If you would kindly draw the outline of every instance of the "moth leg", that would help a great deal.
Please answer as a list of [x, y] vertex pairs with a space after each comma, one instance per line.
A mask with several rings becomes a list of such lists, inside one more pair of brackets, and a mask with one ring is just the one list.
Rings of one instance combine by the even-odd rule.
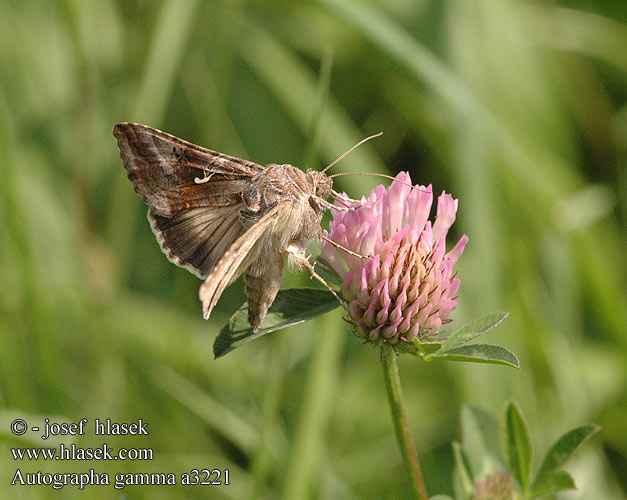
[[355, 200], [345, 195], [343, 195], [339, 193], [334, 190], [331, 190], [331, 197], [340, 202], [343, 203], [349, 208], [360, 208], [358, 207], [348, 207], [349, 206], [345, 203], [359, 204], [361, 207], [361, 203], [359, 200]]
[[327, 209], [332, 209], [340, 211], [349, 211], [354, 210], [354, 208], [348, 207], [342, 207], [332, 204], [327, 201], [323, 199], [320, 199], [316, 200], [322, 208]]
[[322, 239], [330, 243], [336, 247], [337, 248], [349, 254], [357, 257], [363, 259], [368, 259], [372, 257], [370, 256], [365, 256], [350, 250], [338, 243], [323, 235]]
[[208, 182], [215, 173], [216, 172], [211, 172], [208, 170], [203, 169], [203, 171], [204, 177], [202, 178], [195, 177], [193, 181], [197, 184], [202, 184]]
[[326, 287], [335, 297], [343, 308], [348, 312], [348, 308], [344, 302], [331, 286], [319, 275], [315, 272], [314, 265], [309, 261], [309, 257], [302, 246], [293, 243], [288, 246], [287, 250], [291, 261], [308, 269], [310, 274], [310, 278], [314, 278]]

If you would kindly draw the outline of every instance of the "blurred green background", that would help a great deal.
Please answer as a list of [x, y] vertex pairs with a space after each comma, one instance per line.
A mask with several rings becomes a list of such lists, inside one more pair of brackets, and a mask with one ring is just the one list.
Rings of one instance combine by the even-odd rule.
[[[497, 414], [507, 398], [515, 397], [529, 421], [538, 457], [568, 428], [589, 421], [604, 427], [567, 465], [580, 488], [560, 499], [611, 499], [624, 497], [627, 468], [625, 226], [627, 210], [627, 5], [624, 1], [404, 0], [231, 1], [4, 1], [0, 1], [0, 461], [2, 498], [189, 499], [403, 499], [410, 493], [394, 437], [378, 353], [350, 336], [339, 311], [262, 339], [214, 362], [210, 347], [221, 326], [245, 298], [240, 281], [227, 290], [210, 321], [203, 321], [197, 296], [198, 280], [163, 257], [145, 219], [145, 208], [126, 177], [111, 130], [116, 121], [138, 121], [205, 146], [262, 163], [278, 162], [320, 169], [367, 134], [385, 132], [344, 160], [333, 170], [390, 173], [409, 169], [413, 179], [460, 198], [454, 237], [467, 233], [471, 241], [457, 267], [463, 283], [454, 325], [495, 310], [510, 310], [512, 316], [486, 340], [508, 346], [519, 355], [523, 369], [420, 361], [403, 357], [400, 366], [410, 420], [430, 493], [452, 493], [452, 440], [461, 438], [457, 415], [462, 404], [474, 404]], [[82, 417], [149, 422], [150, 437], [106, 439], [113, 448], [136, 446], [154, 448], [154, 462], [13, 462], [8, 448], [46, 443], [12, 436], [7, 425], [16, 416], [76, 421]], [[230, 487], [91, 487], [87, 489], [8, 486], [18, 466], [22, 471], [183, 472], [195, 468], [229, 468]], [[379, 183], [380, 179], [344, 176], [335, 184], [356, 198]], [[285, 276], [284, 286], [311, 285], [305, 273]], [[99, 446], [104, 441], [91, 433], [74, 441], [81, 446]]]

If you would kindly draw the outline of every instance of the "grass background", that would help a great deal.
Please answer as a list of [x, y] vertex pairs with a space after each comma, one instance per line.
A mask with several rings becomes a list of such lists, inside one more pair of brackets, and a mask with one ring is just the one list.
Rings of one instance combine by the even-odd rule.
[[[622, 498], [625, 492], [627, 435], [625, 390], [627, 159], [627, 7], [623, 1], [356, 0], [268, 1], [257, 0], [51, 1], [3, 0], [0, 5], [0, 456], [1, 498], [127, 498], [401, 499], [409, 493], [387, 408], [378, 353], [350, 337], [339, 311], [253, 343], [215, 362], [210, 347], [221, 325], [244, 300], [241, 282], [228, 289], [209, 322], [201, 320], [196, 277], [170, 264], [160, 252], [145, 218], [145, 208], [127, 179], [110, 128], [118, 121], [140, 121], [205, 146], [263, 163], [279, 162], [320, 169], [364, 136], [383, 130], [385, 135], [352, 153], [334, 171], [385, 172], [410, 171], [414, 180], [454, 194], [460, 201], [453, 237], [467, 233], [471, 240], [458, 266], [462, 284], [455, 324], [497, 309], [513, 313], [488, 339], [512, 348], [520, 357], [523, 369], [399, 360], [408, 410], [430, 494], [451, 492], [452, 440], [461, 438], [457, 415], [462, 404], [474, 404], [496, 413], [513, 396], [528, 417], [538, 457], [564, 431], [585, 421], [601, 424], [604, 430], [566, 465], [581, 489], [560, 499]], [[107, 439], [110, 447], [153, 447], [154, 462], [15, 463], [8, 448], [45, 442], [12, 437], [7, 425], [17, 414], [32, 422], [45, 417], [74, 422], [82, 417], [149, 422], [150, 437]], [[8, 486], [17, 466], [23, 471], [182, 472], [195, 468], [230, 468], [230, 487], [92, 487], [87, 490]], [[370, 177], [343, 177], [335, 184], [356, 198], [378, 183]], [[81, 446], [100, 446], [103, 441], [91, 433], [74, 441]], [[305, 274], [285, 277], [285, 285], [310, 284]]]

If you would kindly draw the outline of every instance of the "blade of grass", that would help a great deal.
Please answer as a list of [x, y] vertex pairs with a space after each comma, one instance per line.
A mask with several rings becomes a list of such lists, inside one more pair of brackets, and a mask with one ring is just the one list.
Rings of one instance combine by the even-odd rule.
[[[487, 142], [500, 149], [506, 154], [513, 173], [526, 185], [530, 185], [532, 178], [536, 188], [548, 197], [553, 196], [556, 183], [551, 179], [552, 170], [540, 168], [526, 145], [520, 144], [514, 134], [506, 128], [473, 92], [461, 78], [448, 68], [432, 53], [380, 11], [370, 5], [352, 0], [317, 0], [320, 4], [324, 5], [344, 19], [378, 47], [396, 59], [415, 76], [422, 80], [440, 97], [463, 116], [472, 117], [484, 125], [479, 131]], [[560, 158], [550, 154], [545, 160], [563, 173], [567, 172], [567, 166]]]
[[247, 498], [261, 498], [263, 491], [267, 488], [268, 477], [272, 464], [270, 458], [272, 454], [271, 448], [273, 444], [270, 439], [270, 431], [277, 421], [280, 421], [279, 412], [281, 405], [281, 398], [285, 384], [285, 379], [289, 366], [290, 343], [289, 338], [285, 333], [280, 332], [271, 338], [271, 350], [266, 367], [266, 380], [258, 440], [253, 450], [250, 469], [252, 478], [250, 491]]
[[[185, 54], [186, 41], [195, 19], [194, 14], [198, 5], [197, 0], [168, 0], [163, 4], [152, 37], [145, 69], [129, 114], [121, 117], [119, 121], [136, 121], [158, 127], [162, 120], [174, 82], [177, 77], [177, 70]], [[130, 265], [130, 248], [132, 241], [133, 221], [135, 212], [134, 207], [137, 199], [122, 169], [118, 169], [110, 199], [111, 211], [108, 220], [108, 238], [116, 252], [117, 269], [118, 279], [125, 279]], [[112, 138], [112, 150], [114, 142]]]
[[[245, 36], [241, 44], [241, 55], [244, 59], [284, 105], [286, 111], [304, 134], [310, 129], [317, 92], [316, 78], [306, 66], [285, 46], [257, 26], [250, 24], [244, 30]], [[330, 99], [321, 122], [319, 139], [321, 156], [329, 163], [351, 146], [364, 137], [364, 132], [359, 131], [345, 110], [336, 102]], [[386, 168], [373, 151], [373, 145], [367, 144], [352, 152], [341, 164], [342, 171], [353, 172], [386, 172]], [[352, 177], [352, 184], [357, 193], [364, 192], [372, 187], [372, 183], [364, 178]]]
[[627, 71], [627, 53], [624, 49], [627, 44], [627, 26], [612, 19], [590, 12], [560, 7], [526, 4], [521, 6], [521, 14], [529, 17], [529, 25], [538, 29], [535, 33], [538, 38], [549, 45], [558, 49], [577, 52], [606, 61], [623, 71]]
[[329, 98], [329, 90], [333, 60], [333, 50], [328, 46], [323, 52], [320, 70], [320, 75], [316, 95], [316, 99], [314, 105], [308, 132], [308, 136], [307, 147], [303, 156], [303, 166], [314, 168], [318, 150], [322, 118], [325, 105]]
[[[167, 366], [163, 365], [152, 370], [152, 377], [158, 386], [173, 397], [206, 422], [210, 428], [227, 438], [244, 452], [249, 453], [253, 450], [259, 435], [255, 427], [230, 409], [217, 401], [190, 381]], [[279, 451], [273, 448], [272, 452], [275, 456]]]

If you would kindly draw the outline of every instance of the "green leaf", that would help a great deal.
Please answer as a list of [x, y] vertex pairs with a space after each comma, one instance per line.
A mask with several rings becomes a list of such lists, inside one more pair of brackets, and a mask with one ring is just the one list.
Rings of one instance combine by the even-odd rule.
[[470, 322], [452, 332], [450, 336], [442, 344], [441, 350], [450, 350], [475, 338], [500, 324], [509, 314], [509, 312], [493, 312]]
[[294, 325], [298, 324], [335, 309], [340, 305], [331, 292], [325, 290], [306, 288], [293, 288], [279, 291], [275, 300], [271, 306], [266, 317], [258, 331], [254, 332], [247, 321], [248, 309], [247, 302], [235, 312], [228, 322], [221, 330], [214, 343], [213, 350], [215, 358], [219, 358], [250, 341], [272, 332]]
[[514, 478], [518, 481], [524, 492], [528, 491], [530, 472], [533, 454], [528, 428], [524, 419], [518, 408], [514, 402], [509, 402], [505, 408], [501, 432], [502, 444], [507, 464], [510, 472]]
[[466, 500], [470, 499], [474, 492], [474, 485], [471, 473], [465, 459], [461, 445], [455, 441], [452, 444], [454, 455], [454, 460], [455, 464], [454, 471], [454, 486], [456, 498]]
[[558, 439], [557, 441], [547, 453], [534, 483], [534, 487], [542, 478], [542, 477], [556, 469], [564, 463], [577, 448], [593, 435], [600, 431], [601, 427], [593, 424], [586, 424], [571, 430]]
[[490, 414], [480, 408], [464, 406], [461, 411], [462, 446], [470, 468], [473, 478], [483, 477], [505, 469], [505, 462], [503, 458], [499, 438], [498, 421]]
[[568, 472], [561, 470], [553, 470], [543, 475], [542, 477], [535, 481], [531, 491], [531, 496], [537, 498], [563, 490], [572, 489], [577, 489], [573, 478]]
[[439, 494], [429, 498], [429, 500], [453, 500], [452, 498], [447, 495]]
[[516, 368], [520, 368], [520, 364], [518, 358], [510, 351], [502, 346], [489, 344], [472, 344], [470, 345], [462, 346], [442, 352], [440, 349], [427, 357], [431, 357], [451, 361], [459, 361], [496, 364], [511, 366]]

